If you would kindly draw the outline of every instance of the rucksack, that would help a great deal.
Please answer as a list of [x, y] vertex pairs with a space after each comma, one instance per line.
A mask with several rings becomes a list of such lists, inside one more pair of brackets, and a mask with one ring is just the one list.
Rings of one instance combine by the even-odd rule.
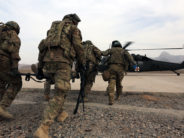
[[1, 22], [0, 23], [0, 36], [1, 34], [5, 28], [5, 24]]
[[64, 22], [60, 21], [55, 21], [53, 22], [52, 23], [52, 24], [47, 34], [47, 36], [45, 40], [45, 46], [48, 47], [52, 47], [59, 46], [61, 42], [61, 35], [64, 24]]
[[7, 28], [5, 24], [1, 22], [0, 23], [0, 45], [4, 40], [4, 33], [3, 32], [7, 30]]
[[87, 61], [90, 61], [96, 64], [96, 59], [93, 49], [94, 49], [93, 45], [86, 44], [84, 47], [84, 54]]
[[122, 66], [125, 62], [124, 53], [125, 55], [125, 50], [121, 48], [117, 47], [113, 47], [111, 50], [110, 61], [109, 62], [113, 64], [122, 64]]

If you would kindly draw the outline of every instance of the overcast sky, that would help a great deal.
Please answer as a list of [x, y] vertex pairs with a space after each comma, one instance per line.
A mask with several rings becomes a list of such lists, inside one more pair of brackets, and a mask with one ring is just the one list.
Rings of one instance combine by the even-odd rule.
[[[46, 33], [53, 20], [62, 20], [63, 16], [70, 13], [77, 13], [82, 20], [79, 24], [79, 28], [82, 32], [83, 40], [91, 40], [100, 50], [106, 50], [113, 40], [119, 40], [123, 44], [128, 41], [134, 41], [135, 43], [128, 48], [132, 49], [136, 48], [157, 48], [178, 47], [182, 47], [184, 43], [184, 0], [0, 0], [0, 21], [5, 22], [12, 20], [16, 21], [20, 25], [21, 29], [19, 34], [22, 43], [20, 51], [21, 61], [20, 63], [24, 63], [28, 64], [37, 62], [38, 50], [37, 48], [40, 41], [46, 37]], [[163, 51], [140, 51], [133, 53], [145, 54], [151, 57], [156, 57]], [[177, 55], [184, 55], [184, 50], [175, 50], [167, 52]]]

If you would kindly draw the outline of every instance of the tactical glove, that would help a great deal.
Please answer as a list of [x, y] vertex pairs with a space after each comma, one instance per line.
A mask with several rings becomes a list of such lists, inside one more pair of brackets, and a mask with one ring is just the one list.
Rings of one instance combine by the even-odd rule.
[[38, 80], [42, 80], [44, 77], [44, 75], [42, 69], [38, 68], [37, 75], [36, 73], [36, 77]]

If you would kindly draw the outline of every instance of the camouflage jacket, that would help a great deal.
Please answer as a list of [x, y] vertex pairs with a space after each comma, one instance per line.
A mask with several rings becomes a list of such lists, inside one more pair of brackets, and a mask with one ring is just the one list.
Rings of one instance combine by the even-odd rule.
[[19, 52], [20, 47], [21, 43], [21, 42], [17, 34], [14, 30], [8, 30], [6, 31], [2, 31], [0, 34], [0, 54], [5, 56], [9, 58], [11, 63], [11, 68], [18, 68], [18, 63], [20, 59]]
[[92, 62], [92, 63], [97, 65], [100, 61], [101, 57], [101, 52], [97, 47], [92, 44], [84, 43], [86, 44], [83, 44], [84, 49], [84, 53], [86, 60], [86, 62]]
[[39, 59], [38, 57], [39, 62], [38, 66], [39, 68], [43, 68], [43, 63], [46, 62], [59, 62], [66, 63], [72, 65], [73, 61], [77, 58], [78, 61], [83, 64], [84, 62], [85, 64], [84, 51], [84, 50], [82, 46], [82, 38], [80, 30], [78, 29], [76, 25], [73, 24], [70, 20], [66, 19], [62, 21], [64, 24], [61, 31], [61, 40], [60, 45], [52, 47], [53, 46], [49, 46], [48, 48], [47, 44], [45, 44], [46, 39], [41, 41], [39, 45]]
[[125, 50], [119, 47], [114, 47], [112, 48], [102, 52], [103, 57], [104, 56], [106, 56], [110, 55], [110, 57], [108, 61], [108, 64], [120, 64], [124, 66], [126, 66], [127, 62], [128, 63], [136, 64], [133, 58], [128, 52], [128, 51]]

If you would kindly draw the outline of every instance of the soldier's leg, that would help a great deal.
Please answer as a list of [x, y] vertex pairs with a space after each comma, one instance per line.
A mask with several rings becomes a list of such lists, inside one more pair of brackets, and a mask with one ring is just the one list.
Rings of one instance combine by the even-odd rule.
[[47, 122], [51, 122], [54, 121], [55, 117], [57, 117], [62, 110], [64, 103], [66, 95], [71, 88], [70, 81], [70, 70], [61, 70], [57, 71], [57, 72], [55, 76], [55, 89], [56, 91], [54, 96], [51, 100], [50, 98], [49, 104], [46, 108], [44, 112], [44, 116], [43, 123], [47, 124]]
[[3, 96], [1, 101], [0, 102], [0, 116], [4, 118], [9, 119], [13, 118], [13, 117], [10, 113], [6, 111], [6, 108], [9, 107], [15, 98], [17, 94], [20, 90], [22, 85], [21, 78], [18, 79], [16, 83], [9, 84], [9, 85]]
[[108, 83], [107, 92], [108, 90], [109, 100], [109, 105], [112, 105], [114, 102], [114, 96], [115, 90], [116, 80], [114, 79], [110, 79]]
[[[11, 63], [9, 58], [0, 54], [0, 66], [1, 64], [0, 71], [1, 73], [5, 72], [9, 72], [10, 71], [10, 67]], [[1, 77], [3, 78], [0, 78], [0, 101], [1, 101], [4, 94], [6, 90], [7, 83], [6, 82], [6, 78], [5, 79], [2, 75]], [[5, 75], [6, 76], [7, 78], [7, 75]]]
[[0, 80], [0, 101], [1, 101], [4, 94], [6, 90], [7, 83], [3, 81]]
[[18, 92], [19, 91], [15, 91], [13, 86], [11, 85], [10, 84], [7, 90], [6, 90], [4, 94], [0, 103], [0, 106], [5, 109], [5, 108], [9, 107], [14, 99]]
[[91, 91], [91, 89], [93, 85], [94, 81], [95, 83], [96, 74], [97, 76], [97, 71], [89, 71], [91, 72], [87, 74], [86, 83], [84, 89], [85, 93], [85, 97], [84, 100], [87, 101], [88, 101], [88, 95]]
[[86, 103], [88, 100], [88, 95], [91, 91], [91, 90], [93, 83], [92, 83], [88, 81], [87, 81], [84, 88], [85, 95], [84, 100]]
[[116, 100], [119, 100], [120, 95], [122, 95], [123, 85], [122, 87], [122, 82], [124, 75], [125, 74], [122, 73], [118, 74], [118, 75], [116, 83]]
[[22, 85], [22, 82], [19, 82], [19, 85], [18, 83], [14, 84], [9, 84], [9, 85], [3, 96], [1, 101], [0, 104], [1, 107], [5, 108], [9, 107], [15, 98], [18, 92], [19, 92]]
[[58, 90], [57, 89], [53, 98], [49, 100], [49, 102], [44, 111], [43, 115], [43, 119], [41, 124], [34, 134], [34, 137], [39, 138], [49, 138], [49, 129], [52, 124], [53, 124], [54, 120], [58, 115], [60, 113], [60, 109], [61, 110], [64, 103], [64, 98], [65, 100], [66, 93], [62, 92]]
[[49, 128], [52, 124], [53, 123], [55, 118], [62, 112], [63, 107], [67, 92], [71, 89], [70, 82], [70, 73], [71, 69], [69, 68], [65, 70], [58, 70], [55, 75], [55, 94], [53, 98], [49, 100], [48, 106], [45, 108], [42, 122], [40, 126], [34, 134], [34, 137], [48, 137], [49, 133]]
[[121, 85], [121, 81], [116, 81], [116, 100], [119, 100], [121, 93], [122, 95], [122, 90], [123, 86]]
[[50, 89], [51, 85], [49, 80], [46, 80], [45, 84], [44, 82], [44, 92], [45, 100], [48, 101], [49, 101], [50, 97]]
[[91, 90], [93, 83], [91, 82], [86, 82], [85, 89], [84, 87], [85, 95], [86, 97], [91, 91]]

